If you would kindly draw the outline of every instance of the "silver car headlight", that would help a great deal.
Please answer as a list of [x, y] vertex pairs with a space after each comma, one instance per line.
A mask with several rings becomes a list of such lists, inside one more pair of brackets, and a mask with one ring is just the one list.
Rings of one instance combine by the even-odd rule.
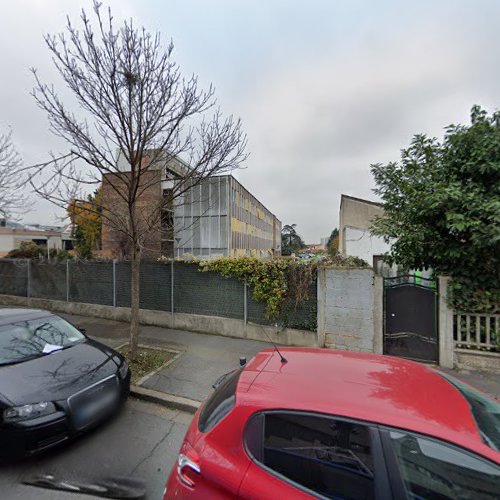
[[54, 413], [57, 411], [55, 405], [51, 402], [41, 402], [37, 403], [7, 408], [3, 412], [3, 422], [10, 423], [28, 420]]
[[119, 373], [121, 377], [121, 378], [125, 378], [127, 375], [129, 368], [129, 366], [126, 360], [125, 359], [119, 369]]

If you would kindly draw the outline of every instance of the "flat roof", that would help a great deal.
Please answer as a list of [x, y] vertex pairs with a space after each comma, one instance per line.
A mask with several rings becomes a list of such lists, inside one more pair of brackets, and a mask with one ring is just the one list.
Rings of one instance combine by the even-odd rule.
[[344, 194], [341, 194], [341, 204], [343, 199], [349, 199], [355, 201], [372, 205], [380, 207], [383, 207], [383, 203], [373, 201], [360, 198]]

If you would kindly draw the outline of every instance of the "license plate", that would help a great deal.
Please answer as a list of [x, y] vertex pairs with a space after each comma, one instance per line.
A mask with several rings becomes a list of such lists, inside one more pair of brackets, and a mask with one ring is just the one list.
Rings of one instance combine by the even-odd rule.
[[97, 390], [94, 388], [75, 397], [71, 402], [72, 415], [75, 428], [79, 430], [110, 414], [117, 404], [119, 397], [118, 386], [106, 387], [105, 390]]

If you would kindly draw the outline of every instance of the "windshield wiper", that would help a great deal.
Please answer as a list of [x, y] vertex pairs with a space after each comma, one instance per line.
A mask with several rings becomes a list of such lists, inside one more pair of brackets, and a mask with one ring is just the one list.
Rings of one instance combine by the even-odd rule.
[[82, 478], [78, 480], [58, 478], [50, 474], [43, 474], [32, 477], [22, 482], [25, 484], [42, 488], [92, 495], [92, 496], [105, 498], [138, 500], [144, 498], [146, 492], [145, 483], [143, 480], [127, 477]]
[[61, 346], [57, 349], [48, 353], [50, 354], [64, 350], [72, 347], [78, 344], [85, 342], [85, 339], [81, 339], [73, 342], [72, 343]]
[[31, 355], [21, 358], [9, 361], [4, 362], [0, 362], [0, 367], [3, 366], [13, 365], [17, 364], [34, 359], [46, 356], [51, 354], [56, 353], [81, 343], [85, 342], [85, 339], [81, 339], [73, 342], [69, 344], [62, 346], [58, 346], [58, 348], [51, 351], [45, 353], [41, 351], [36, 354]]

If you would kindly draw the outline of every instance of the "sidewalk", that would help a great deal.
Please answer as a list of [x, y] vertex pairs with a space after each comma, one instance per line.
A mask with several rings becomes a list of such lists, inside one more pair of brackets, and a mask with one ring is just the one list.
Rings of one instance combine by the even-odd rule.
[[[212, 384], [222, 375], [234, 369], [239, 367], [240, 357], [245, 356], [248, 360], [260, 350], [271, 347], [268, 343], [250, 340], [229, 338], [215, 335], [205, 334], [140, 325], [140, 344], [169, 348], [181, 352], [180, 356], [167, 367], [147, 380], [141, 387], [198, 401], [202, 401], [212, 392]], [[112, 347], [116, 347], [128, 341], [129, 331], [129, 325], [126, 323], [98, 318], [61, 314], [75, 324], [86, 329], [88, 335]]]
[[[142, 387], [156, 391], [197, 401], [202, 401], [212, 392], [212, 384], [222, 375], [238, 367], [240, 356], [245, 356], [248, 360], [262, 349], [272, 347], [270, 343], [176, 330], [141, 325], [140, 343], [153, 346], [165, 347], [181, 352], [180, 356], [167, 367], [147, 380]], [[75, 324], [86, 329], [88, 335], [115, 348], [128, 341], [128, 324], [105, 319], [61, 314]], [[478, 372], [464, 372], [442, 369], [444, 371], [500, 399], [500, 376]]]
[[460, 371], [449, 369], [440, 368], [440, 370], [469, 384], [476, 387], [500, 400], [500, 375], [497, 375], [488, 373], [469, 371]]

